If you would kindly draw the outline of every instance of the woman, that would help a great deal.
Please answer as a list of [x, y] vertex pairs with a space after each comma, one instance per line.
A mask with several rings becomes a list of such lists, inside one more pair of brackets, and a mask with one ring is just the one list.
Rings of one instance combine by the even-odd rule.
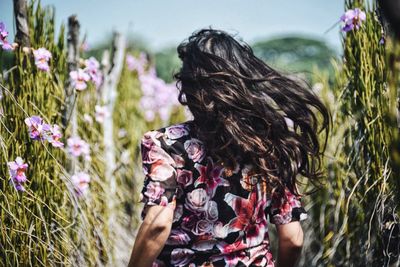
[[[142, 212], [143, 222], [138, 231], [129, 266], [294, 266], [300, 257], [303, 241], [303, 232], [299, 222], [307, 218], [307, 214], [300, 200], [302, 196], [298, 190], [298, 174], [308, 179], [317, 186], [322, 174], [320, 161], [325, 147], [330, 125], [330, 113], [313, 92], [271, 68], [253, 54], [252, 49], [245, 43], [220, 30], [204, 29], [196, 32], [178, 47], [178, 53], [183, 65], [175, 76], [180, 93], [179, 102], [188, 106], [193, 115], [193, 120], [146, 132], [141, 142], [141, 149], [145, 179], [140, 201], [146, 204]], [[267, 220], [276, 225], [279, 241], [278, 255], [275, 263], [270, 250]], [[325, 129], [325, 144], [321, 150], [317, 135]], [[318, 115], [323, 120], [318, 130]]]

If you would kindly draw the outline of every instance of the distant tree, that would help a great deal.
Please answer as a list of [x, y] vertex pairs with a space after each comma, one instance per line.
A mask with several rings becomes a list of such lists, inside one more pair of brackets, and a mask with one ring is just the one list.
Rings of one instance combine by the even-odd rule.
[[257, 42], [252, 45], [255, 54], [266, 62], [271, 66], [289, 72], [297, 72], [304, 73], [306, 77], [310, 77], [310, 75], [316, 67], [320, 71], [326, 70], [330, 73], [332, 73], [333, 69], [330, 61], [337, 56], [335, 51], [331, 48], [323, 41], [317, 39], [298, 36], [287, 36], [285, 37], [275, 38]]
[[[92, 56], [100, 60], [102, 57], [104, 50], [111, 49], [112, 32], [108, 32], [103, 39], [103, 40], [96, 43], [92, 46], [89, 43], [89, 49], [82, 54], [82, 57], [87, 58]], [[147, 43], [144, 39], [144, 38], [138, 35], [135, 35], [131, 34], [127, 36], [127, 50], [128, 52], [137, 50], [142, 51], [149, 53], [150, 51]]]
[[181, 65], [181, 62], [177, 54], [176, 47], [169, 47], [171, 48], [167, 48], [155, 53], [154, 56], [155, 61], [156, 65], [156, 69], [158, 76], [167, 82], [172, 82], [173, 80], [173, 74], [178, 71]]

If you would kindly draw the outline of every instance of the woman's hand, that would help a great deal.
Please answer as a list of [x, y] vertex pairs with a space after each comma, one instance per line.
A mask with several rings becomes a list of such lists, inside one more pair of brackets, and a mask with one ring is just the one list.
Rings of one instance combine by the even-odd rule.
[[279, 245], [277, 263], [277, 267], [291, 267], [295, 266], [301, 254], [303, 243], [303, 233], [301, 225], [299, 221], [295, 221], [285, 224], [276, 225], [279, 241]]
[[170, 206], [156, 206], [149, 206], [145, 217], [138, 231], [128, 267], [150, 267], [161, 251], [170, 233], [172, 224], [174, 211]]

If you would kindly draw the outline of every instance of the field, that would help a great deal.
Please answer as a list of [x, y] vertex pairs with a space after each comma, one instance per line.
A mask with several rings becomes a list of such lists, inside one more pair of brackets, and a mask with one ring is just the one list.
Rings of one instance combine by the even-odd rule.
[[[0, 24], [0, 260], [0, 266], [121, 266], [127, 263], [139, 221], [139, 198], [143, 177], [140, 161], [139, 140], [144, 132], [191, 118], [189, 111], [177, 102], [177, 90], [173, 81], [164, 78], [166, 71], [156, 67], [154, 61], [163, 59], [129, 44], [125, 36], [117, 31], [104, 49], [90, 50], [80, 32], [79, 18], [72, 16], [68, 18], [68, 24], [61, 26], [56, 37], [54, 9], [33, 1], [17, 1], [21, 12], [16, 24], [17, 32], [14, 44], [6, 29], [12, 25]], [[343, 55], [329, 59], [330, 68], [323, 70], [316, 65], [305, 78], [328, 106], [334, 117], [323, 164], [327, 172], [323, 188], [304, 200], [311, 219], [305, 224], [306, 241], [300, 266], [399, 266], [400, 238], [400, 142], [399, 133], [400, 43], [382, 17], [377, 6], [366, 1], [346, 0], [341, 21]]]

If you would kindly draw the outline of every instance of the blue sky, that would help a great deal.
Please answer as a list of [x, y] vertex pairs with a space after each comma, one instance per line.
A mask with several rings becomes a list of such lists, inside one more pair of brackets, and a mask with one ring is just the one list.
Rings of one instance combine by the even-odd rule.
[[[49, 4], [56, 6], [56, 20], [58, 25], [62, 22], [66, 22], [68, 15], [77, 14], [81, 24], [82, 33], [87, 33], [89, 44], [93, 46], [96, 42], [103, 41], [112, 29], [117, 29], [123, 32], [142, 36], [153, 50], [157, 50], [171, 46], [175, 46], [197, 29], [210, 26], [236, 33], [249, 43], [265, 38], [289, 34], [298, 34], [307, 35], [324, 39], [336, 50], [340, 50], [339, 24], [332, 28], [329, 32], [324, 33], [337, 22], [344, 9], [344, 4], [342, 0], [331, 0], [327, 1], [317, 0], [274, 0], [203, 0], [199, 1], [191, 0], [118, 0], [107, 1], [103, 0], [42, 0], [42, 5]], [[12, 0], [0, 0], [0, 20], [4, 21], [11, 31], [13, 27]]]

